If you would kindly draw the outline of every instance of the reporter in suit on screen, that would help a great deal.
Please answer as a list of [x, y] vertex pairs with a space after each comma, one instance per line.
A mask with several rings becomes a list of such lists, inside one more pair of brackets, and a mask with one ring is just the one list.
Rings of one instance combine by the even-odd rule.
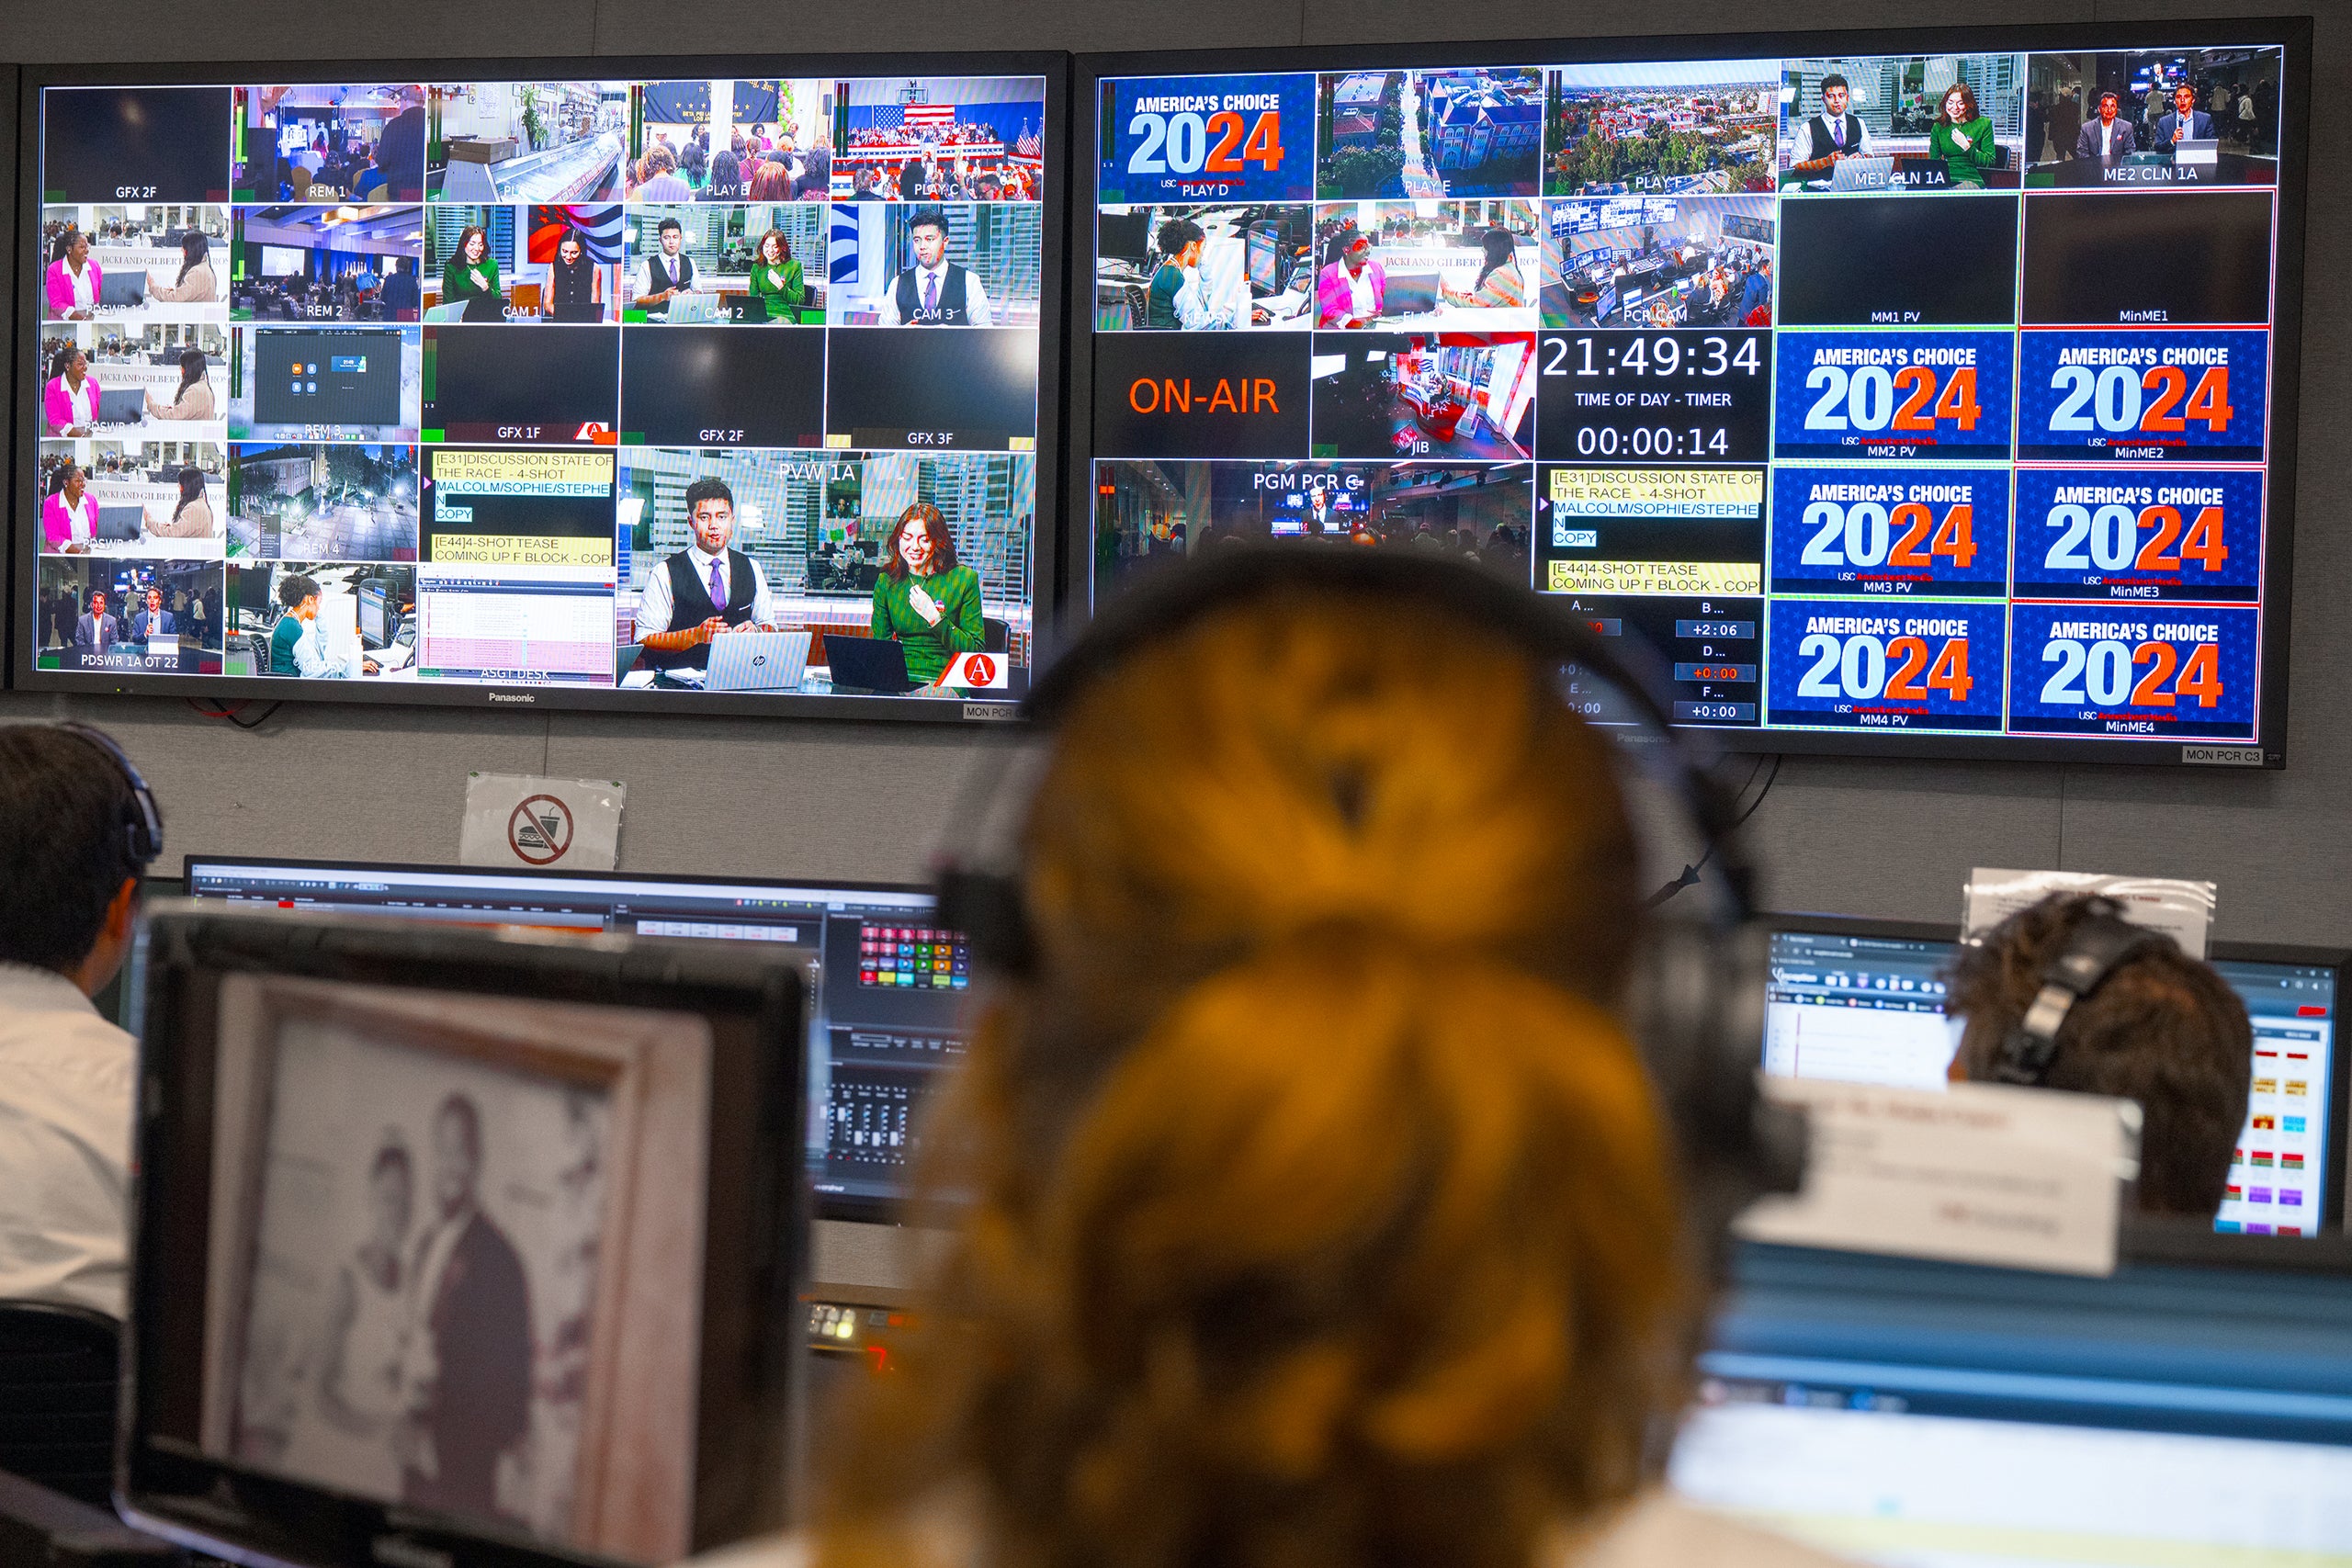
[[120, 625], [116, 616], [108, 613], [107, 593], [101, 590], [90, 592], [87, 612], [77, 619], [73, 638], [74, 647], [102, 652], [120, 639]]
[[2101, 94], [2097, 117], [2083, 125], [2077, 137], [2074, 154], [2078, 161], [2097, 162], [2104, 166], [2115, 164], [2137, 151], [2136, 130], [2131, 121], [2120, 114], [2120, 98], [2111, 91]]
[[742, 628], [774, 630], [775, 612], [769, 586], [756, 559], [731, 547], [736, 526], [735, 500], [726, 481], [707, 475], [690, 483], [684, 496], [693, 539], [688, 548], [673, 553], [656, 567], [641, 591], [635, 622], [647, 663], [657, 669], [707, 669], [712, 637]]
[[2162, 118], [2156, 128], [2154, 151], [2172, 151], [2184, 140], [2211, 140], [2214, 134], [2211, 114], [2197, 107], [2197, 93], [2193, 85], [2185, 83], [2177, 88], [2173, 96], [2175, 109]]

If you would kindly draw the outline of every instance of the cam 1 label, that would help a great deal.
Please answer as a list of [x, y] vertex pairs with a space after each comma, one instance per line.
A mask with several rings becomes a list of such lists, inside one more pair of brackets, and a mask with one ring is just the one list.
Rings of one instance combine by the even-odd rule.
[[1781, 467], [1773, 471], [1770, 565], [1772, 592], [1896, 597], [2005, 597], [2008, 580], [2009, 469]]
[[2001, 604], [1938, 603], [1884, 605], [1834, 599], [1772, 600], [1770, 608], [1769, 723], [1905, 732], [1996, 731], [2001, 728], [2001, 692], [2006, 611]]
[[2100, 735], [2157, 739], [2249, 739], [2254, 735], [2261, 612], [2254, 606], [2143, 606], [2018, 604], [2013, 608], [2009, 705], [2011, 732]]
[[2017, 471], [2015, 593], [2025, 598], [2075, 598], [2097, 601], [2254, 601], [2258, 597], [2262, 565], [2263, 473], [2246, 469], [2027, 468]]
[[2020, 459], [2122, 461], [2260, 461], [2265, 454], [2269, 334], [2262, 330], [2179, 330], [2026, 331], [2020, 338], [2018, 450]]
[[1098, 201], [1107, 204], [1248, 200], [1311, 201], [1315, 194], [1315, 75], [1299, 73], [1109, 79], [1102, 83]]
[[1904, 460], [2007, 458], [2011, 438], [2013, 334], [2007, 332], [1922, 331], [1815, 333], [1782, 330], [1776, 340], [1775, 453], [1781, 457]]

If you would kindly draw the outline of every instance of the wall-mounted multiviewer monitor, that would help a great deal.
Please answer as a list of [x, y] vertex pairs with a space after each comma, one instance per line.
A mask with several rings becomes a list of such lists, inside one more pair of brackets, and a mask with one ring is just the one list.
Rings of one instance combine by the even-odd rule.
[[1097, 604], [1160, 561], [1227, 540], [1291, 537], [1463, 555], [1569, 604], [1606, 636], [1641, 635], [1671, 668], [1675, 716], [1741, 750], [2281, 765], [2311, 29], [2291, 21], [1768, 35], [1111, 56], [1085, 62], [1079, 88], [1093, 298], [1072, 301], [1091, 548], [1070, 556]]
[[1056, 471], [1064, 68], [1058, 54], [342, 63], [254, 68], [51, 68], [35, 73], [23, 98], [16, 683], [42, 689], [941, 717], [991, 716], [1023, 687], [1051, 597], [1035, 592]]

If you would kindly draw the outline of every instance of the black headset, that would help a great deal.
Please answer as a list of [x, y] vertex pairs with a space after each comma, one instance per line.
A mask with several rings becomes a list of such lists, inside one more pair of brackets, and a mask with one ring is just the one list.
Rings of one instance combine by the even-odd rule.
[[[1655, 734], [1676, 795], [1717, 870], [1721, 897], [1708, 922], [1655, 921], [1631, 990], [1628, 1021], [1688, 1156], [1725, 1172], [1746, 1191], [1794, 1191], [1803, 1173], [1804, 1132], [1801, 1117], [1765, 1101], [1758, 1091], [1770, 936], [1755, 917], [1755, 873], [1742, 848], [1731, 797], [1697, 763], [1650, 680], [1631, 662], [1645, 649], [1613, 648], [1585, 622], [1523, 588], [1444, 558], [1306, 546], [1231, 544], [1124, 592], [1030, 688], [1022, 716], [1047, 731], [1063, 719], [1082, 694], [1140, 650], [1230, 606], [1312, 596], [1370, 595], [1427, 609], [1500, 634], [1545, 667], [1572, 667], [1606, 683]], [[1012, 976], [1034, 976], [1039, 956], [1014, 853], [1007, 850], [991, 864], [944, 863], [937, 882], [941, 920], [964, 933], [979, 965]], [[1020, 814], [984, 810], [983, 821]]]
[[2094, 993], [2119, 970], [2146, 952], [2177, 946], [2169, 936], [2129, 922], [2123, 906], [2110, 897], [2096, 896], [2083, 904], [2081, 917], [2062, 951], [2044, 966], [2036, 998], [2005, 1037], [1991, 1070], [1995, 1082], [2035, 1088], [2045, 1083], [2058, 1051], [2058, 1036], [2075, 1005]]
[[130, 789], [131, 800], [122, 824], [125, 853], [135, 873], [142, 872], [161, 856], [164, 841], [160, 812], [152, 791], [124, 750], [108, 735], [95, 727], [68, 720], [56, 727], [89, 743], [110, 760]]

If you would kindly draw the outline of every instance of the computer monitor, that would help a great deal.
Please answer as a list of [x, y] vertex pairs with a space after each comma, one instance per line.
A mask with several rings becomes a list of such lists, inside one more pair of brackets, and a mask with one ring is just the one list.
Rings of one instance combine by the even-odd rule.
[[915, 1113], [933, 1082], [965, 1049], [961, 1006], [970, 975], [963, 938], [936, 925], [932, 892], [911, 885], [514, 872], [463, 867], [193, 855], [185, 862], [186, 890], [192, 898], [290, 910], [389, 915], [447, 925], [536, 928], [581, 934], [606, 932], [771, 944], [809, 963], [809, 1159], [820, 1218], [877, 1221], [894, 1216], [914, 1158]]
[[[2216, 1227], [2225, 1231], [2307, 1236], [2343, 1228], [2347, 1094], [2352, 1091], [2352, 1065], [2342, 1061], [2333, 1032], [2352, 953], [2337, 949], [2214, 941], [2207, 956], [2246, 1006], [2255, 1035], [2248, 1114]], [[1769, 1073], [1933, 1089], [1940, 1086], [1959, 1037], [1957, 1025], [1942, 1017], [1945, 973], [1957, 948], [1954, 926], [1813, 915], [1773, 915], [1763, 1065]]]
[[571, 943], [464, 926], [269, 910], [215, 902], [166, 904], [150, 914], [118, 1498], [131, 1523], [238, 1562], [662, 1564], [779, 1528], [786, 1517], [797, 1358], [789, 1348], [808, 1248], [799, 1144], [805, 1111], [800, 970], [772, 949], [609, 937]]
[[[1700, 1401], [1671, 1456], [1670, 1481], [1684, 1497], [1859, 1562], [1892, 1568], [2048, 1568], [2053, 1564], [2319, 1563], [2352, 1562], [2352, 1262], [2341, 1239], [2292, 1247], [2200, 1236], [2194, 1264], [2126, 1261], [2111, 1278], [2086, 1279], [1896, 1258], [1745, 1247], [1710, 1349], [1701, 1359]], [[2238, 1254], [2238, 1267], [2220, 1266], [2214, 1249]]]

